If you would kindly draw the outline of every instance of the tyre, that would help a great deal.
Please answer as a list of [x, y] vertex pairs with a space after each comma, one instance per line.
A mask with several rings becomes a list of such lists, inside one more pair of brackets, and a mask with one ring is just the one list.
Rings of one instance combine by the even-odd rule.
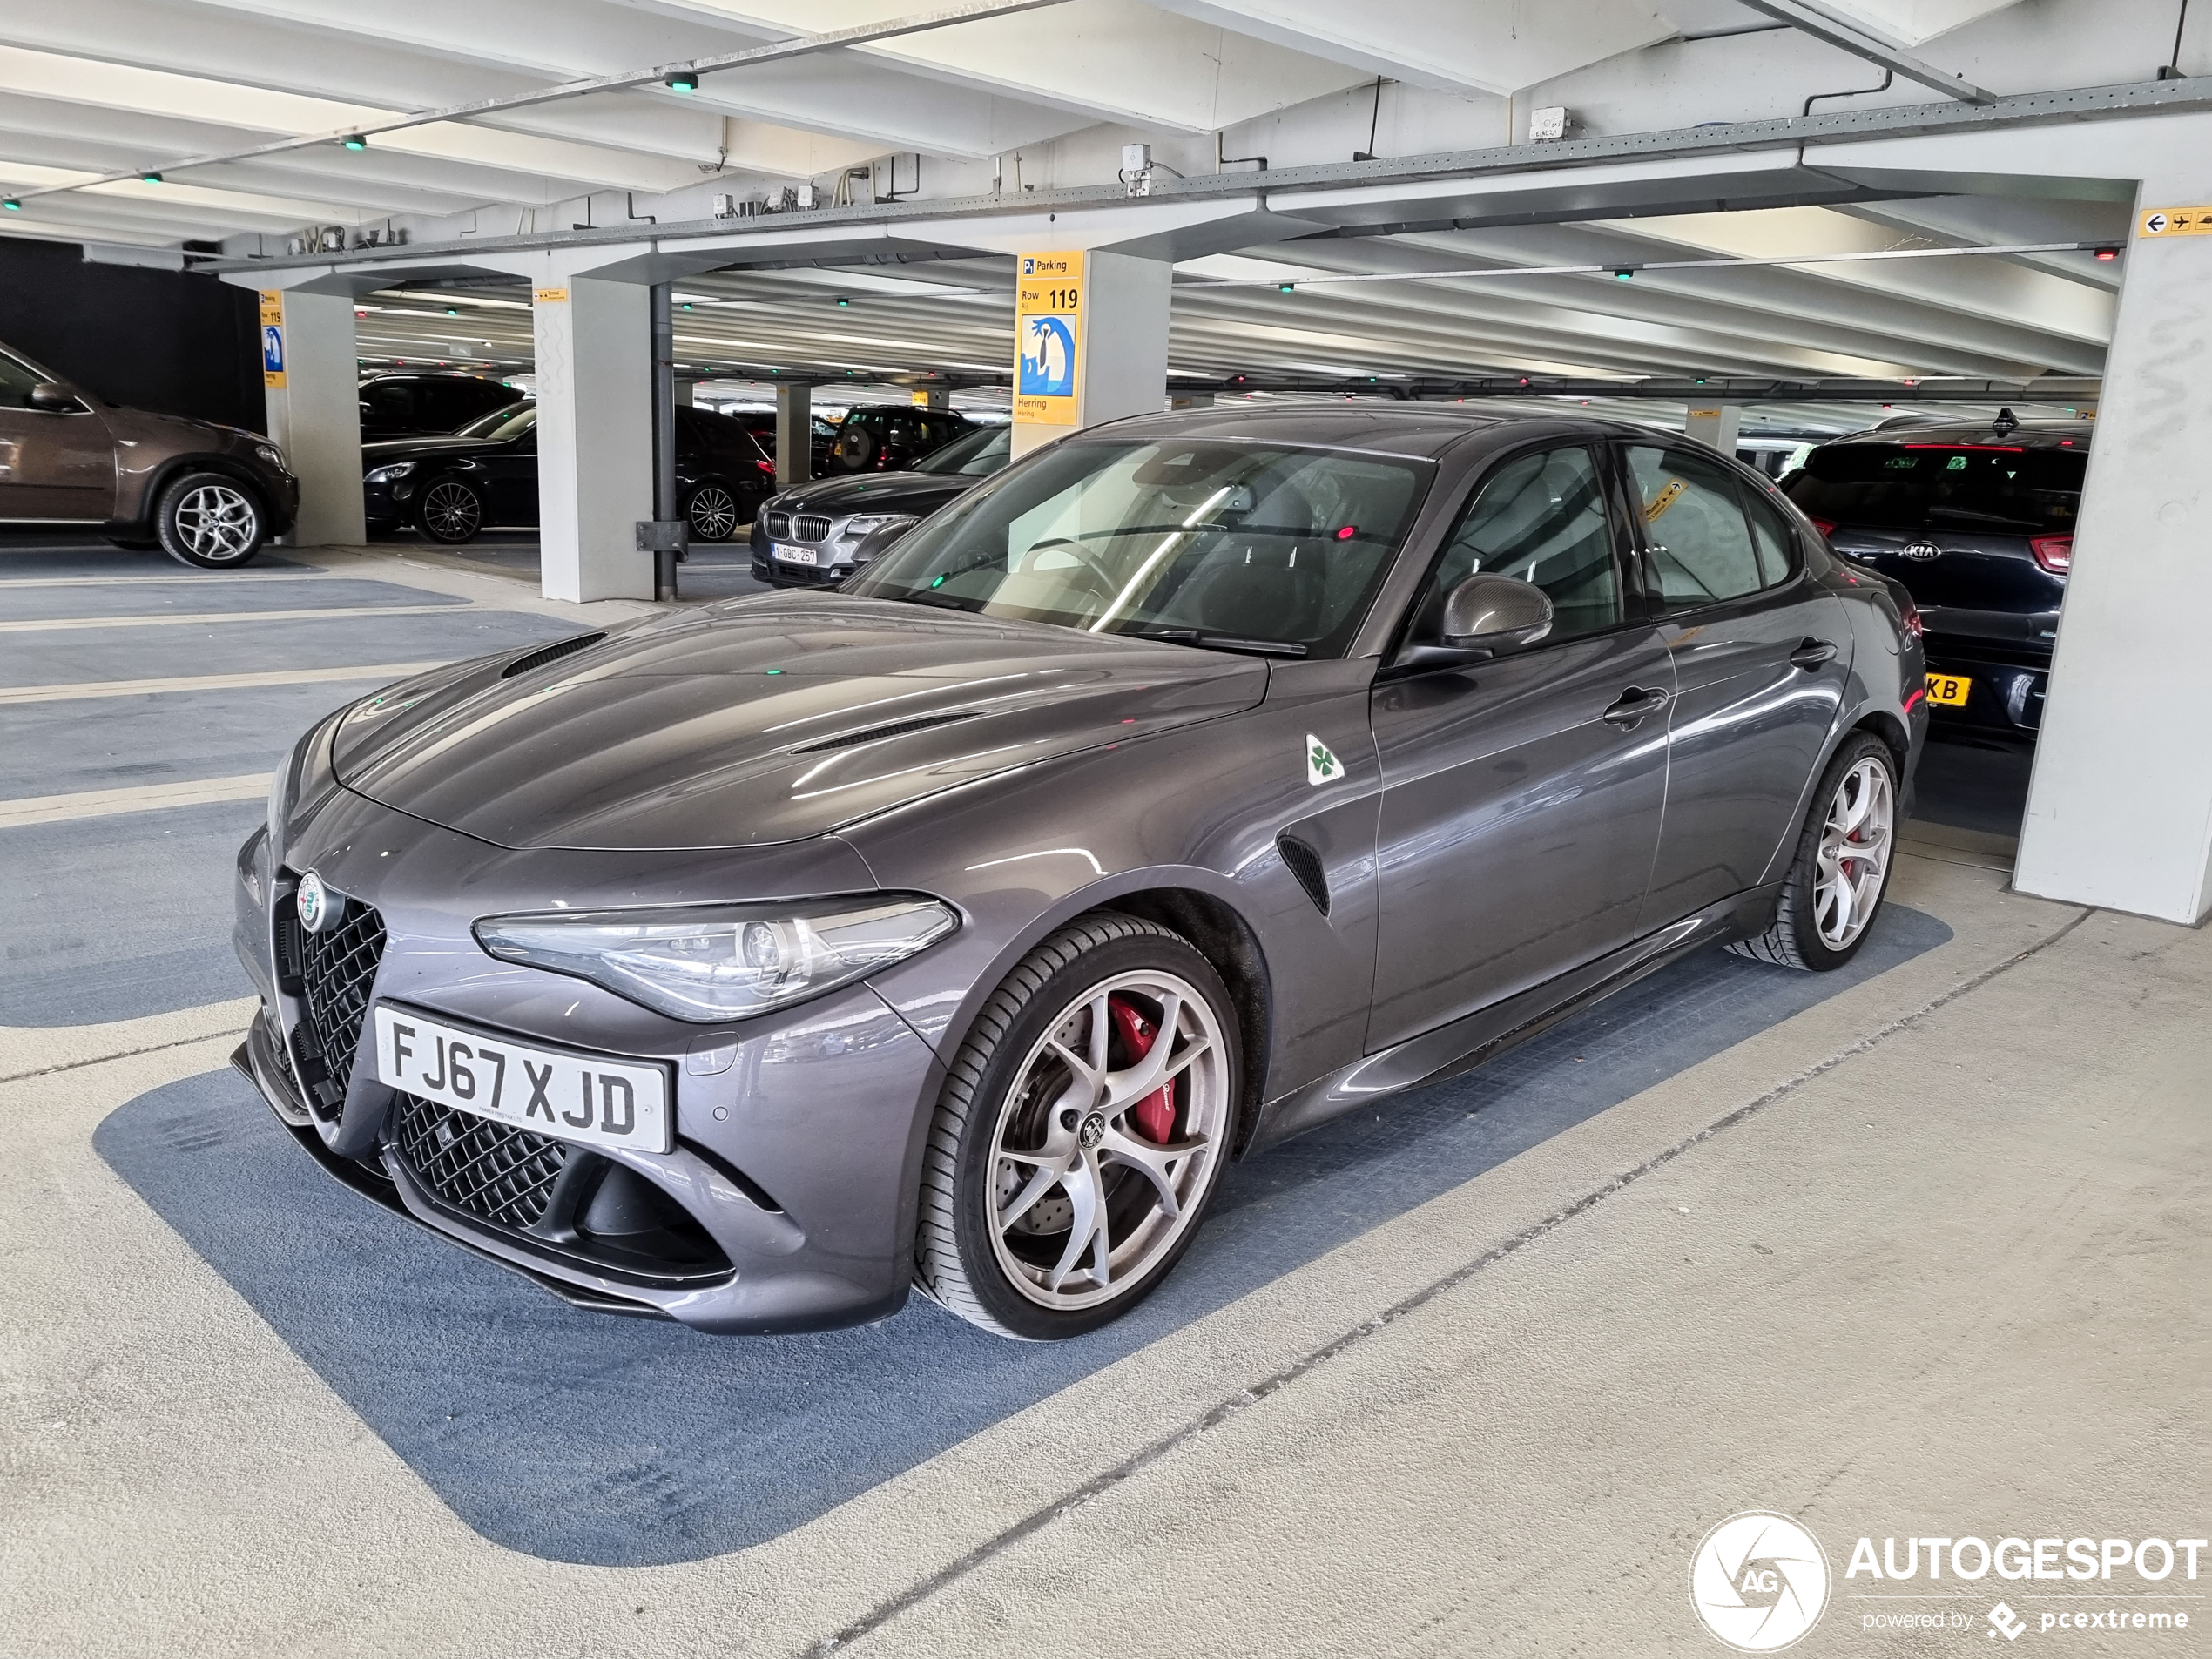
[[458, 544], [473, 540], [482, 529], [484, 522], [484, 499], [473, 487], [457, 479], [439, 479], [428, 486], [418, 502], [415, 515], [416, 527], [426, 536], [442, 543]]
[[1044, 1340], [1081, 1335], [1125, 1314], [1158, 1285], [1189, 1244], [1215, 1191], [1231, 1150], [1241, 1081], [1235, 1008], [1216, 969], [1183, 937], [1149, 921], [1106, 913], [1069, 925], [1028, 955], [990, 996], [951, 1065], [925, 1150], [916, 1252], [916, 1283], [961, 1318], [1006, 1337]]
[[164, 488], [155, 505], [154, 526], [158, 546], [178, 561], [203, 569], [233, 569], [250, 562], [260, 550], [265, 535], [265, 515], [251, 488], [224, 474], [195, 471], [180, 475]]
[[1763, 934], [1728, 947], [1739, 954], [1778, 966], [1809, 971], [1831, 971], [1849, 963], [1864, 944], [1885, 894], [1897, 832], [1897, 765], [1889, 745], [1871, 734], [1859, 733], [1845, 740], [1822, 777], [1779, 898], [1775, 920]]
[[729, 491], [717, 483], [702, 484], [691, 496], [686, 511], [691, 539], [703, 542], [718, 543], [728, 540], [741, 521], [737, 502]]

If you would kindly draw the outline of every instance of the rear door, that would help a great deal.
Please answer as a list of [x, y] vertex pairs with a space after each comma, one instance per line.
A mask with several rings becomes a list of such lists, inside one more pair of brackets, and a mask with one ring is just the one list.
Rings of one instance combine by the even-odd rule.
[[361, 388], [360, 395], [361, 425], [364, 441], [412, 435], [416, 432], [414, 385], [403, 381], [373, 381]]
[[103, 419], [81, 400], [65, 409], [36, 408], [30, 404], [30, 390], [48, 378], [42, 370], [0, 352], [0, 519], [98, 523], [112, 511], [115, 475], [114, 442]]
[[1841, 603], [1811, 580], [1789, 522], [1757, 487], [1713, 456], [1686, 446], [1631, 443], [1622, 446], [1664, 648], [1672, 660], [1677, 695], [1668, 720], [1669, 778], [1665, 824], [1639, 931], [1648, 932], [1765, 880], [1794, 831], [1843, 703], [1853, 637]]
[[1669, 655], [1644, 611], [1632, 563], [1632, 540], [1601, 448], [1578, 443], [1530, 452], [1496, 467], [1465, 507], [1414, 610], [1417, 638], [1453, 584], [1478, 570], [1517, 577], [1545, 589], [1555, 605], [1553, 634], [1536, 647], [1467, 666], [1380, 678], [1370, 702], [1383, 774], [1379, 852], [1380, 938], [1368, 1049], [1379, 1049], [1529, 988], [1627, 942], [1634, 934], [1661, 829], [1667, 772], [1664, 710], [1672, 685]]

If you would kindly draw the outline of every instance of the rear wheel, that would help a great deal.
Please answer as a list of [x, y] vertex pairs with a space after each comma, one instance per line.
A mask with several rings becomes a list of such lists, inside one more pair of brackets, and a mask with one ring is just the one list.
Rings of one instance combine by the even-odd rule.
[[441, 479], [430, 484], [424, 491], [416, 507], [416, 526], [427, 536], [442, 543], [457, 544], [472, 540], [482, 529], [484, 518], [484, 500], [472, 486], [455, 479]]
[[157, 502], [153, 522], [159, 547], [178, 561], [203, 569], [233, 568], [252, 561], [264, 539], [264, 518], [260, 502], [247, 487], [225, 475], [208, 471], [186, 474], [165, 487]]
[[726, 541], [734, 532], [740, 520], [738, 504], [732, 495], [720, 485], [710, 483], [702, 485], [692, 493], [686, 510], [691, 534], [693, 540], [713, 543]]
[[1239, 1079], [1236, 1015], [1218, 974], [1189, 942], [1165, 928], [1133, 918], [1106, 914], [1069, 926], [1027, 956], [989, 999], [951, 1067], [926, 1151], [915, 1271], [922, 1289], [959, 1316], [1001, 1335], [1038, 1340], [1080, 1335], [1122, 1316], [1155, 1289], [1188, 1246], [1217, 1188], [1231, 1143]]
[[1863, 732], [1844, 742], [1823, 776], [1780, 897], [1774, 921], [1763, 934], [1728, 948], [1737, 954], [1779, 966], [1811, 971], [1829, 971], [1844, 966], [1861, 949], [1883, 899], [1892, 860], [1897, 823], [1896, 760], [1885, 742]]

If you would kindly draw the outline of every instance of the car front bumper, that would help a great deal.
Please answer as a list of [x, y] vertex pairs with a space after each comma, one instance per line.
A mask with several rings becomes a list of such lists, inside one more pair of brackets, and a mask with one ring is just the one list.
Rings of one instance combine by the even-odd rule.
[[[339, 788], [287, 826], [285, 856], [273, 858], [265, 827], [239, 853], [235, 946], [262, 995], [262, 1011], [236, 1060], [287, 1129], [323, 1166], [368, 1197], [585, 1307], [671, 1318], [705, 1332], [784, 1332], [869, 1322], [895, 1312], [907, 1295], [921, 1148], [944, 1073], [931, 1046], [865, 982], [844, 988], [779, 1014], [712, 1028], [671, 1021], [576, 979], [496, 961], [476, 948], [451, 895], [469, 892], [473, 912], [543, 907], [556, 898], [596, 904], [617, 884], [641, 902], [641, 866], [658, 862], [680, 884], [698, 881], [702, 854], [610, 854], [502, 850], [410, 819]], [[394, 1001], [511, 1037], [663, 1065], [671, 1076], [677, 1138], [667, 1155], [585, 1148], [496, 1124], [468, 1180], [416, 1154], [421, 1113], [443, 1111], [381, 1083], [363, 1034], [348, 1065], [333, 1063], [330, 978], [305, 954], [319, 948], [288, 918], [298, 873], [310, 867], [379, 927], [374, 949], [353, 940], [354, 1032], [373, 1031], [372, 1008]], [[793, 891], [787, 849], [761, 869], [757, 853], [731, 854], [729, 880], [752, 891]], [[653, 1211], [651, 1224], [598, 1226], [594, 1194], [622, 1186], [610, 1212]], [[813, 848], [818, 873], [849, 883], [849, 848]]]

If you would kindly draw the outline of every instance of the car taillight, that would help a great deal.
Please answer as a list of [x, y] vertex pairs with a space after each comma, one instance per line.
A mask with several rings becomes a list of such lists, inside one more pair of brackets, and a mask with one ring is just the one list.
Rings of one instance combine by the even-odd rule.
[[1909, 596], [1899, 598], [1900, 616], [1904, 627], [1917, 640], [1925, 640], [1925, 630], [1923, 618], [1915, 603]]
[[2070, 568], [2073, 535], [2067, 535], [2030, 537], [2030, 549], [2038, 563], [2047, 571], [2054, 574], [2066, 575]]
[[1829, 521], [1815, 516], [1810, 520], [1824, 536], [1832, 536], [1838, 525], [1834, 522]]
[[759, 470], [772, 477], [776, 470], [776, 467], [774, 462], [764, 459], [756, 461], [755, 465]]

